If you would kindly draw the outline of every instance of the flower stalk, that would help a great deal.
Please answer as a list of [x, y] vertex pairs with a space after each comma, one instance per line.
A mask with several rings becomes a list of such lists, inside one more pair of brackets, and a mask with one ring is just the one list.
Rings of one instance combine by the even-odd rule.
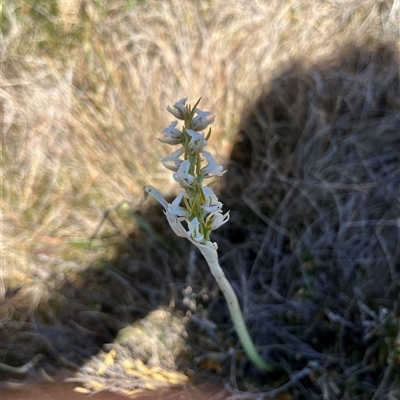
[[204, 184], [211, 178], [220, 178], [225, 172], [222, 166], [217, 165], [212, 155], [204, 149], [211, 135], [211, 127], [206, 135], [202, 132], [214, 122], [215, 117], [210, 117], [210, 112], [198, 109], [199, 99], [193, 107], [186, 105], [186, 98], [175, 103], [173, 107], [167, 106], [167, 110], [179, 120], [183, 121], [183, 129], [177, 129], [178, 121], [174, 121], [162, 131], [164, 137], [158, 139], [159, 141], [173, 146], [180, 145], [179, 149], [172, 152], [170, 156], [163, 158], [162, 162], [165, 167], [173, 172], [173, 178], [179, 185], [180, 189], [178, 195], [172, 203], [168, 203], [157, 189], [149, 185], [144, 187], [144, 202], [150, 193], [163, 207], [168, 221], [172, 229], [177, 236], [186, 238], [199, 249], [207, 262], [226, 300], [230, 314], [240, 341], [249, 359], [262, 371], [270, 372], [275, 369], [263, 360], [259, 354], [248, 332], [237, 297], [219, 264], [217, 251], [218, 245], [210, 240], [211, 232], [227, 222], [229, 218], [229, 212], [222, 213], [222, 204], [208, 184]]

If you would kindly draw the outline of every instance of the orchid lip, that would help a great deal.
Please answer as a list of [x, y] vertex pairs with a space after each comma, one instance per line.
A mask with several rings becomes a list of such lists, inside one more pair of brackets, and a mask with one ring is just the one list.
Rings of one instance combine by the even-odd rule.
[[183, 98], [174, 104], [173, 108], [172, 108], [169, 106], [166, 107], [167, 111], [168, 111], [177, 118], [183, 120], [184, 120], [186, 115], [188, 114], [188, 110], [186, 109], [185, 104], [187, 100], [187, 98]]

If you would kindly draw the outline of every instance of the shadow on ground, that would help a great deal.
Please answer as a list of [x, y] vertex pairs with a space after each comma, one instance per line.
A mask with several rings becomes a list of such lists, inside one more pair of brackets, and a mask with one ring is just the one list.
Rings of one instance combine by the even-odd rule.
[[[375, 46], [349, 46], [339, 50], [328, 59], [314, 65], [304, 65], [300, 59], [291, 62], [267, 84], [261, 97], [245, 111], [220, 192], [220, 199], [231, 212], [231, 221], [214, 234], [213, 240], [218, 242], [222, 266], [242, 302], [251, 335], [263, 357], [277, 367], [277, 372], [267, 377], [256, 371], [249, 363], [238, 345], [223, 298], [200, 256], [182, 239], [173, 237], [157, 204], [131, 214], [141, 222], [142, 228], [119, 240], [117, 256], [82, 270], [74, 281], [63, 278], [30, 318], [22, 317], [24, 310], [10, 298], [7, 307], [13, 307], [13, 317], [2, 327], [1, 362], [19, 366], [39, 353], [44, 355], [38, 366], [51, 375], [62, 368], [92, 390], [93, 379], [130, 390], [147, 389], [143, 382], [158, 371], [165, 379], [167, 372], [181, 371], [195, 383], [207, 380], [216, 383], [229, 382], [231, 390], [262, 391], [270, 395], [287, 393], [292, 399], [321, 398], [323, 393], [332, 393], [333, 398], [370, 398], [377, 393], [383, 398], [400, 385], [398, 364], [400, 360], [399, 293], [400, 254], [399, 238], [400, 160], [400, 115], [398, 54], [389, 43]], [[186, 384], [181, 375], [177, 374], [178, 384]], [[17, 377], [6, 374], [5, 379]]]

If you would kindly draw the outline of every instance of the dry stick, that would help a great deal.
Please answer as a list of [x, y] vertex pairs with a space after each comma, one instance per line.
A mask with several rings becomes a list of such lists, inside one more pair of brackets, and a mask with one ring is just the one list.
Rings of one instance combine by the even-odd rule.
[[34, 367], [40, 360], [43, 357], [42, 354], [36, 354], [32, 359], [32, 360], [25, 364], [19, 367], [10, 366], [10, 365], [4, 363], [0, 363], [0, 371], [3, 371], [16, 374], [25, 374], [32, 370]]

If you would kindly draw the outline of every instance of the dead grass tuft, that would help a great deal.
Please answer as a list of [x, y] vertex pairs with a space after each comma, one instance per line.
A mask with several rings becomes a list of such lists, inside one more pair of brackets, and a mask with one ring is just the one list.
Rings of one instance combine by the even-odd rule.
[[227, 268], [241, 260], [234, 272], [242, 274], [248, 317], [254, 324], [254, 335], [259, 337], [259, 345], [293, 377], [297, 371], [308, 368], [306, 376], [292, 381], [294, 398], [318, 398], [316, 393], [331, 393], [330, 398], [341, 399], [345, 392], [351, 399], [361, 395], [379, 396], [396, 387], [395, 377], [398, 372], [398, 316], [400, 260], [399, 236], [400, 156], [399, 60], [397, 48], [390, 44], [378, 45], [374, 48], [349, 44], [336, 52], [327, 60], [306, 67], [299, 61], [292, 62], [267, 84], [264, 92], [244, 116], [238, 138], [231, 155], [221, 198], [227, 208], [234, 210], [224, 238], [233, 243], [225, 248]]

